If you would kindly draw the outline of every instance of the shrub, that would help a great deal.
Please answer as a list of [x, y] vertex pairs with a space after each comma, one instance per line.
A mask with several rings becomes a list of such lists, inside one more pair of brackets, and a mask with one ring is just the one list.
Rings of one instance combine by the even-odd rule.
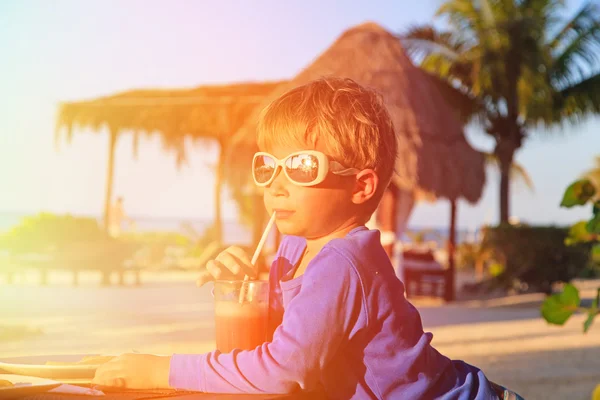
[[[88, 269], [109, 270], [121, 267], [124, 260], [132, 254], [138, 244], [112, 238], [100, 227], [95, 219], [68, 215], [56, 215], [48, 213], [42, 213], [37, 215], [23, 218], [21, 222], [0, 238], [0, 249], [8, 252], [12, 257], [11, 264], [36, 266], [42, 268], [81, 269]], [[32, 253], [44, 257], [31, 259], [23, 256]]]
[[30, 253], [38, 253], [59, 250], [75, 242], [106, 241], [111, 239], [98, 225], [97, 221], [92, 218], [76, 217], [69, 215], [56, 215], [49, 213], [41, 213], [34, 216], [24, 217], [19, 224], [0, 237], [0, 249], [6, 250], [13, 254]]
[[589, 267], [591, 258], [590, 245], [581, 243], [568, 246], [564, 243], [569, 234], [569, 228], [502, 225], [494, 228], [487, 228], [484, 235], [483, 244], [485, 248], [491, 249], [496, 256], [503, 261], [504, 271], [495, 278], [502, 287], [509, 288], [518, 285], [525, 284], [530, 288], [550, 293], [554, 283], [561, 282], [567, 282], [580, 275], [582, 271]]

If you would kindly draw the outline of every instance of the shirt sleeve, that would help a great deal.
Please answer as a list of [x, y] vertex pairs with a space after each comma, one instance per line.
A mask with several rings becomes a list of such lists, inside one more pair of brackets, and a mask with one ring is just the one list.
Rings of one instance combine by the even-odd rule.
[[170, 371], [170, 385], [175, 388], [217, 393], [289, 393], [299, 389], [312, 391], [318, 383], [323, 369], [341, 347], [348, 342], [353, 328], [365, 318], [362, 288], [358, 274], [348, 259], [334, 248], [325, 247], [312, 261], [304, 275], [300, 292], [289, 303], [284, 315], [283, 322], [276, 330], [272, 342], [266, 343], [250, 351], [234, 351], [226, 354], [215, 351], [200, 355], [172, 355]]

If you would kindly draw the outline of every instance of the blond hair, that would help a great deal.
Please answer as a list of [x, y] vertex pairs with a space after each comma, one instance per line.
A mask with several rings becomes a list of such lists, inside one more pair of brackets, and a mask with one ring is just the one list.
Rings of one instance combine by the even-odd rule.
[[257, 137], [259, 148], [268, 149], [278, 146], [311, 146], [315, 148], [318, 143], [324, 146], [326, 154], [334, 160], [349, 168], [374, 169], [379, 177], [379, 188], [367, 210], [369, 216], [374, 212], [393, 175], [397, 151], [397, 140], [391, 118], [380, 95], [373, 90], [366, 88], [347, 78], [328, 77], [319, 79], [293, 89], [280, 96], [264, 109], [259, 119]]

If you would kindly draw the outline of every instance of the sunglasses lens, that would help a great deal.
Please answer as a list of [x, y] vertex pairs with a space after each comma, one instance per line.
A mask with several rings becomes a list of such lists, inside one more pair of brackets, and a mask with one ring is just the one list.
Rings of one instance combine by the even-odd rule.
[[300, 154], [287, 158], [285, 166], [286, 172], [290, 179], [298, 183], [310, 183], [316, 180], [318, 176], [319, 166], [319, 162], [318, 158], [312, 155], [304, 154]]
[[273, 175], [276, 168], [276, 164], [274, 160], [268, 156], [262, 155], [254, 158], [253, 172], [255, 180], [259, 183], [265, 183], [269, 181]]

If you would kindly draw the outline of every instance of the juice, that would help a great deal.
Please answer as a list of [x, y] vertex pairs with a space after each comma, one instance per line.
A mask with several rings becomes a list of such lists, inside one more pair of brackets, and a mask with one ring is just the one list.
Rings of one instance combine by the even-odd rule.
[[268, 303], [248, 303], [222, 302], [215, 305], [216, 345], [218, 350], [225, 353], [232, 351], [234, 349], [251, 350], [267, 341], [268, 319]]

